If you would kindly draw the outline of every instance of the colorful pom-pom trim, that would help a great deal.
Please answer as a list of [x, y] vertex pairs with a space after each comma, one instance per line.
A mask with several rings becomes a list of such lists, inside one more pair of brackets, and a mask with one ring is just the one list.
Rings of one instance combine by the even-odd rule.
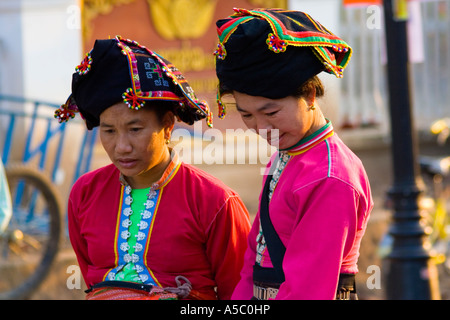
[[287, 41], [282, 40], [272, 33], [269, 33], [268, 37], [266, 41], [267, 44], [270, 50], [276, 53], [285, 52], [287, 47]]
[[218, 107], [218, 116], [221, 120], [222, 119], [224, 118], [226, 114], [226, 110], [225, 105], [222, 101], [220, 97], [219, 92], [217, 95], [217, 99], [216, 99]]
[[345, 53], [349, 51], [348, 47], [339, 46], [335, 45], [332, 46], [333, 51], [340, 53], [344, 52]]
[[55, 111], [54, 116], [58, 121], [60, 123], [66, 122], [69, 120], [74, 118], [76, 113], [79, 112], [78, 108], [71, 96], [65, 103], [65, 104], [61, 105], [60, 108]]
[[202, 100], [203, 101], [196, 101], [197, 105], [199, 105], [203, 111], [203, 112], [207, 114], [206, 118], [206, 122], [208, 126], [208, 127], [212, 128], [213, 126], [213, 116], [212, 112], [210, 112], [208, 104], [206, 101]]
[[76, 72], [80, 75], [84, 75], [88, 73], [90, 71], [92, 63], [92, 58], [90, 54], [90, 52], [88, 52], [83, 60], [75, 69]]
[[220, 42], [217, 46], [217, 48], [214, 52], [214, 54], [218, 59], [223, 60], [226, 58], [226, 50], [223, 44], [221, 43]]
[[124, 103], [126, 103], [130, 109], [138, 110], [144, 106], [146, 102], [138, 98], [136, 94], [133, 92], [132, 88], [128, 88], [122, 95], [122, 96]]
[[207, 122], [208, 127], [212, 128], [213, 126], [213, 114], [212, 112], [208, 112], [208, 115], [206, 119], [206, 124]]

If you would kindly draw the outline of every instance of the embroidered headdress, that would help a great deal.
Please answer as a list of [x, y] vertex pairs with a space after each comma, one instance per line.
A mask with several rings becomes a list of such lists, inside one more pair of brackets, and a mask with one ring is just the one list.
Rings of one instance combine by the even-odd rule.
[[219, 41], [217, 49], [214, 53], [216, 57], [216, 72], [219, 79], [218, 101], [219, 107], [219, 117], [223, 117], [225, 113], [224, 106], [220, 100], [224, 90], [233, 90], [255, 96], [261, 96], [273, 99], [283, 98], [294, 93], [305, 81], [323, 71], [333, 74], [339, 78], [343, 76], [343, 71], [350, 59], [352, 51], [348, 44], [328, 30], [307, 14], [302, 12], [280, 9], [259, 9], [251, 10], [234, 8], [235, 14], [216, 22]]
[[100, 114], [106, 109], [119, 102], [125, 102], [129, 108], [137, 110], [144, 106], [146, 101], [165, 101], [174, 102], [176, 106], [174, 111], [178, 119], [188, 124], [192, 124], [198, 120], [206, 118], [208, 125], [212, 127], [212, 115], [206, 102], [197, 100], [194, 92], [180, 71], [168, 61], [154, 52], [134, 41], [118, 37], [114, 39], [102, 40], [96, 40], [93, 49], [87, 54], [82, 62], [75, 69], [72, 80], [72, 93], [64, 104], [55, 113], [55, 117], [61, 122], [67, 121], [75, 116], [75, 112], [80, 112], [89, 130], [98, 125]]

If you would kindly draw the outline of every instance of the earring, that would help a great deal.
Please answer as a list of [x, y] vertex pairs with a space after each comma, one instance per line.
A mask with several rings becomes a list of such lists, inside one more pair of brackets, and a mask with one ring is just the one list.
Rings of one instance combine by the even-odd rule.
[[316, 108], [314, 103], [310, 106], [309, 110], [315, 110]]
[[170, 142], [170, 139], [168, 138], [166, 138], [165, 142], [167, 146]]

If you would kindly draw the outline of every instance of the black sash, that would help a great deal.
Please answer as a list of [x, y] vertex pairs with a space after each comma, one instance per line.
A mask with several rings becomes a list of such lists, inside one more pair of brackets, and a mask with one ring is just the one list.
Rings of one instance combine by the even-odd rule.
[[88, 293], [94, 290], [94, 289], [111, 287], [124, 289], [141, 290], [149, 293], [155, 287], [152, 285], [148, 285], [140, 283], [133, 282], [127, 281], [104, 281], [93, 285], [87, 290], [84, 292]]
[[261, 199], [260, 208], [260, 217], [261, 225], [271, 261], [274, 267], [275, 268], [263, 268], [257, 265], [254, 268], [254, 279], [258, 281], [269, 278], [271, 283], [276, 282], [280, 284], [285, 281], [284, 272], [282, 268], [282, 261], [283, 261], [286, 249], [279, 236], [275, 230], [269, 216], [269, 187], [272, 179], [272, 175], [268, 175], [266, 179]]

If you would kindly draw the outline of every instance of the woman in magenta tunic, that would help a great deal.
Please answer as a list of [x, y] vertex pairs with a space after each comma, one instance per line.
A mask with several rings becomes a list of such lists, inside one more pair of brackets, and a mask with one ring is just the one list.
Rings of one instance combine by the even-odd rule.
[[66, 121], [79, 111], [85, 120], [88, 129], [99, 126], [100, 140], [112, 163], [80, 177], [73, 186], [68, 203], [69, 234], [83, 277], [89, 289], [88, 299], [229, 299], [238, 280], [250, 226], [248, 212], [237, 194], [215, 178], [192, 166], [181, 162], [176, 153], [167, 146], [176, 118], [190, 124], [205, 117], [210, 125], [211, 115], [206, 103], [198, 101], [181, 73], [169, 62], [136, 42], [117, 37], [109, 40], [97, 40], [92, 50], [77, 68], [73, 76], [72, 93], [67, 101], [54, 115], [61, 121]]
[[325, 92], [317, 74], [323, 71], [342, 77], [343, 70], [349, 61], [351, 49], [347, 44], [305, 13], [278, 9], [259, 9], [255, 10], [235, 9], [235, 14], [217, 22], [219, 44], [216, 53], [216, 69], [219, 83], [218, 102], [222, 117], [225, 113], [225, 96], [231, 95], [244, 122], [251, 129], [267, 132], [267, 141], [279, 149], [268, 165], [263, 190], [260, 196], [260, 208], [250, 232], [241, 279], [232, 295], [234, 299], [347, 299], [355, 297], [354, 275], [358, 272], [357, 263], [361, 239], [365, 232], [370, 212], [373, 206], [369, 182], [362, 163], [334, 132], [332, 124], [322, 113], [318, 100]]

